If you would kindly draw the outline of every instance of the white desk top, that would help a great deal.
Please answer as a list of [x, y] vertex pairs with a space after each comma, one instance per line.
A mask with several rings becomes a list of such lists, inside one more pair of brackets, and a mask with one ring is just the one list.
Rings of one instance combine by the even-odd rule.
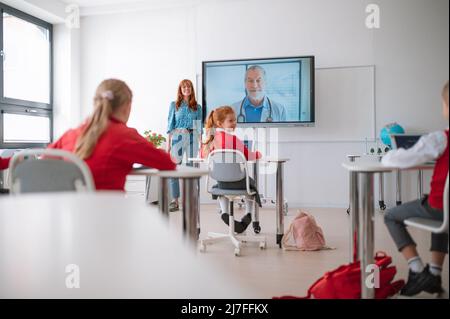
[[[179, 231], [169, 230], [169, 225], [157, 209], [146, 205], [140, 199], [128, 198], [122, 193], [99, 193], [90, 194], [36, 194], [13, 197], [7, 196], [0, 197], [0, 298], [210, 298], [252, 298], [251, 288], [242, 286], [233, 274], [227, 272], [216, 264], [212, 265], [198, 256], [195, 250], [180, 239]], [[65, 267], [70, 264], [79, 265], [80, 277], [80, 288], [66, 289], [66, 278], [72, 273], [66, 273]]]
[[[289, 158], [280, 158], [266, 157], [268, 158], [264, 158], [257, 160], [256, 161], [261, 162], [263, 163], [268, 162], [266, 163], [273, 162], [286, 162], [290, 160]], [[188, 160], [194, 163], [202, 163], [207, 161], [205, 160], [207, 159], [195, 157], [197, 158], [189, 158]], [[255, 162], [255, 160], [249, 160], [248, 163], [253, 163]]]
[[176, 178], [192, 178], [204, 176], [209, 174], [209, 172], [207, 169], [203, 169], [191, 167], [186, 166], [178, 165], [176, 170], [170, 171], [159, 171], [157, 175], [161, 177]]
[[146, 176], [156, 176], [174, 178], [192, 178], [199, 177], [209, 174], [208, 170], [191, 167], [186, 166], [178, 165], [176, 170], [169, 171], [171, 170], [164, 171], [150, 168], [146, 169], [135, 169], [131, 171], [129, 175]]
[[150, 176], [154, 176], [158, 174], [160, 170], [151, 168], [147, 168], [145, 169], [133, 169], [130, 173], [129, 175], [139, 175]]
[[357, 172], [389, 172], [397, 170], [428, 170], [434, 168], [434, 164], [424, 164], [412, 167], [406, 168], [402, 168], [390, 166], [386, 166], [379, 162], [345, 162], [341, 164], [345, 168], [350, 171]]

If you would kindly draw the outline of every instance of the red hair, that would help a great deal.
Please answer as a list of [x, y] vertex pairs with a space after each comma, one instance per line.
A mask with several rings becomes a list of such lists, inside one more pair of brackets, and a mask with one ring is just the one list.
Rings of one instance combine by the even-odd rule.
[[192, 82], [189, 79], [185, 79], [180, 82], [178, 89], [177, 95], [176, 106], [177, 112], [184, 98], [182, 92], [182, 87], [185, 86], [190, 86], [191, 90], [191, 93], [189, 97], [188, 107], [193, 111], [197, 111], [197, 102], [195, 96], [195, 94]]
[[221, 122], [221, 123], [225, 121], [226, 117], [229, 115], [235, 115], [234, 109], [230, 106], [221, 106], [211, 111], [208, 116], [205, 122], [205, 127], [206, 133], [208, 137], [207, 141], [203, 144], [207, 146], [208, 149], [210, 149], [210, 146], [214, 139], [214, 130], [217, 126], [217, 123]]

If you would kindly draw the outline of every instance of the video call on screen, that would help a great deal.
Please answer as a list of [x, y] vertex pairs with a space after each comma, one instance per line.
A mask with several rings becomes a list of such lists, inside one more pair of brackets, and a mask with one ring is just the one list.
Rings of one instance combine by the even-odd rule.
[[314, 108], [314, 57], [299, 57], [295, 58], [263, 59], [255, 60], [216, 61], [203, 63], [203, 91], [205, 114], [209, 114], [211, 110], [220, 106], [230, 105], [234, 107], [237, 116], [241, 113], [240, 121], [251, 122], [251, 116], [246, 114], [242, 104], [247, 95], [245, 80], [246, 70], [251, 67], [258, 66], [258, 70], [263, 69], [265, 74], [262, 89], [265, 98], [266, 118], [261, 117], [261, 121], [267, 120], [268, 114], [270, 114], [273, 122], [294, 122], [305, 123], [313, 121]]

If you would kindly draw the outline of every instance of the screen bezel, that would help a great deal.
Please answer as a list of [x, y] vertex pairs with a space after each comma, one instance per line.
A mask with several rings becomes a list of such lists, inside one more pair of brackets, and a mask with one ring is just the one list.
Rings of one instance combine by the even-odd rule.
[[302, 59], [309, 58], [311, 61], [311, 68], [310, 72], [311, 86], [310, 92], [311, 98], [311, 120], [302, 122], [298, 121], [269, 122], [248, 122], [244, 123], [240, 122], [236, 124], [240, 127], [277, 127], [302, 126], [313, 127], [315, 124], [315, 56], [311, 55], [305, 56], [282, 57], [260, 58], [236, 59], [224, 60], [220, 60], [202, 61], [202, 103], [203, 123], [205, 122], [207, 114], [206, 111], [207, 106], [206, 93], [205, 87], [207, 78], [206, 77], [206, 65], [209, 63], [231, 62], [264, 61], [290, 59]]

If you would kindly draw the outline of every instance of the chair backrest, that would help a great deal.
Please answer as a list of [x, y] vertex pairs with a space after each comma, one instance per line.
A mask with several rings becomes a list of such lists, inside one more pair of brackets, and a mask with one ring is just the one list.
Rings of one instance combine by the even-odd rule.
[[234, 150], [224, 149], [216, 150], [210, 153], [207, 160], [208, 166], [209, 171], [210, 169], [210, 176], [217, 181], [224, 182], [234, 182], [239, 181], [246, 178], [246, 174], [247, 162], [245, 156], [240, 151]]
[[207, 162], [207, 166], [210, 173], [208, 175], [206, 179], [206, 190], [210, 190], [209, 182], [211, 178], [219, 182], [235, 182], [244, 179], [246, 180], [246, 185], [247, 193], [251, 194], [247, 163], [247, 161], [244, 154], [238, 150], [226, 149], [218, 149], [220, 150], [215, 150], [208, 155]]
[[94, 191], [95, 188], [91, 173], [86, 163], [72, 153], [63, 150], [53, 149], [32, 149], [22, 151], [14, 155], [10, 163], [9, 176], [10, 194], [16, 194], [27, 193], [50, 192], [87, 191]]

